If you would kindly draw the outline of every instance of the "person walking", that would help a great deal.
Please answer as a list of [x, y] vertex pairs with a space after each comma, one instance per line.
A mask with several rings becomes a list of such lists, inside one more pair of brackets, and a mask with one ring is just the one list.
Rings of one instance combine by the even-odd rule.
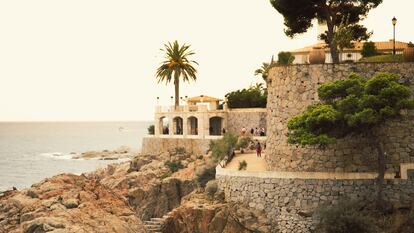
[[246, 129], [244, 126], [241, 130], [241, 136], [244, 136], [246, 133]]
[[256, 149], [257, 157], [261, 157], [261, 153], [262, 149], [260, 142], [258, 142], [256, 146]]

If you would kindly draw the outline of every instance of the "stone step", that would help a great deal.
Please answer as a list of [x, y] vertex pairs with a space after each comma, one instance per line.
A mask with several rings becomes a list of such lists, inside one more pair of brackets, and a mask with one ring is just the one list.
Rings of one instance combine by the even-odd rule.
[[143, 224], [148, 228], [158, 228], [164, 226], [162, 225], [158, 225], [160, 224], [155, 225], [149, 224]]
[[165, 219], [163, 218], [151, 218], [151, 221], [154, 221], [165, 222]]
[[144, 221], [145, 225], [161, 225], [163, 224], [159, 221]]
[[150, 226], [146, 225], [147, 230], [150, 230], [155, 231], [153, 230], [160, 231], [162, 228], [162, 226]]

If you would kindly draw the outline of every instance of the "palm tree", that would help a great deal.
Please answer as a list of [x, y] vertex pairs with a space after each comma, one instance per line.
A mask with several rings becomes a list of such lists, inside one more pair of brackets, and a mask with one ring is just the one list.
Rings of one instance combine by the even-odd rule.
[[190, 82], [190, 80], [196, 80], [196, 76], [197, 70], [193, 66], [193, 64], [199, 64], [196, 62], [188, 59], [188, 57], [196, 53], [189, 50], [190, 45], [184, 44], [181, 47], [178, 42], [174, 41], [173, 43], [164, 44], [164, 49], [160, 49], [165, 53], [165, 59], [158, 68], [156, 72], [156, 76], [158, 80], [158, 83], [165, 81], [167, 83], [171, 82], [172, 78], [174, 80], [175, 92], [175, 106], [179, 106], [179, 87], [180, 77], [182, 77], [184, 81]]
[[263, 79], [264, 79], [265, 82], [267, 82], [268, 73], [271, 67], [272, 68], [275, 64], [273, 57], [273, 55], [270, 62], [271, 63], [263, 62], [261, 68], [256, 70], [255, 71], [255, 75], [257, 75], [261, 74]]

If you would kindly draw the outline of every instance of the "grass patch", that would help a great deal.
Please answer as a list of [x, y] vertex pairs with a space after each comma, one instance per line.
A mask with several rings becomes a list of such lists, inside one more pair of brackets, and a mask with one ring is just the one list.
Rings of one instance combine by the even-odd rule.
[[175, 149], [175, 153], [178, 154], [185, 154], [186, 152], [186, 151], [185, 147], [176, 147]]
[[176, 162], [174, 161], [175, 162], [169, 161], [167, 161], [163, 164], [166, 166], [167, 166], [172, 173], [177, 172], [178, 170], [183, 168], [183, 164], [182, 166], [181, 161]]
[[396, 54], [395, 57], [391, 54], [386, 54], [384, 55], [379, 55], [368, 57], [363, 58], [358, 61], [361, 62], [402, 62], [403, 60], [403, 58], [401, 54]]
[[171, 173], [173, 172], [169, 171], [160, 176], [160, 178], [161, 180], [171, 176], [173, 174]]

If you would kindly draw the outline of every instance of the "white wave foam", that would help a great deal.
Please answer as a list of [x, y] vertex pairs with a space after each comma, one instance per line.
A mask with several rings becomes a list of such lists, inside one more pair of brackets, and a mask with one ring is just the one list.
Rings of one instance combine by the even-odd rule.
[[47, 153], [42, 153], [39, 155], [43, 156], [56, 159], [72, 159], [75, 154], [67, 154], [60, 152], [49, 152]]

